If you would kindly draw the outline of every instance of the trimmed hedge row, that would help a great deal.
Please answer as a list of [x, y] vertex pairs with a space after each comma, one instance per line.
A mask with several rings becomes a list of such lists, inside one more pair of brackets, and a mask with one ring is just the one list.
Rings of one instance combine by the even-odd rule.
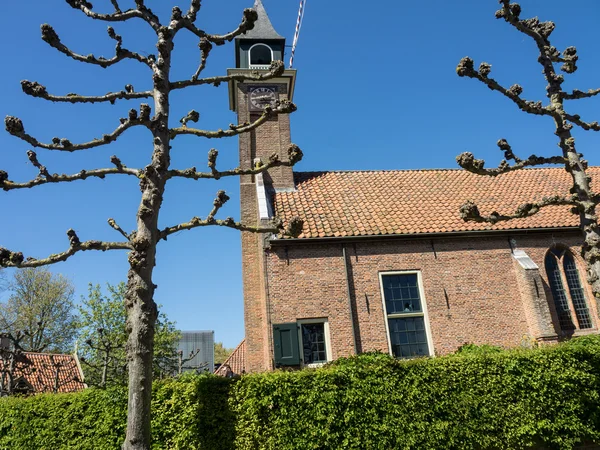
[[[114, 388], [106, 390], [90, 389], [74, 394], [42, 394], [26, 398], [0, 398], [0, 450], [26, 449], [31, 450], [52, 449], [107, 450], [120, 449], [125, 435], [126, 421], [127, 394], [125, 388]], [[234, 449], [235, 421], [228, 404], [232, 380], [214, 376], [195, 376], [164, 380], [154, 384], [152, 412], [153, 449]]]
[[[367, 354], [337, 361], [324, 368], [292, 372], [281, 371], [245, 376], [236, 381], [210, 376], [197, 376], [161, 381], [155, 385], [153, 405], [153, 448], [164, 449], [520, 449], [535, 447], [569, 449], [583, 442], [600, 442], [600, 338], [596, 336], [573, 340], [569, 343], [543, 349], [490, 352], [469, 351], [446, 357], [398, 362], [384, 354]], [[0, 400], [0, 449], [119, 449], [124, 434], [126, 397], [124, 390], [90, 390], [77, 394], [48, 395]]]

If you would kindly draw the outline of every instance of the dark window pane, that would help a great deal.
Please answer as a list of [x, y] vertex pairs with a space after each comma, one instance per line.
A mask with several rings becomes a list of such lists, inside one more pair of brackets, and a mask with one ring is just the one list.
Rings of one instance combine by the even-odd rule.
[[385, 275], [382, 277], [383, 281], [384, 292], [387, 314], [393, 314], [407, 312], [421, 312], [422, 310], [418, 286], [418, 281], [417, 274], [400, 274], [398, 275]]
[[301, 324], [302, 343], [304, 363], [308, 364], [327, 361], [325, 341], [324, 323]]
[[271, 50], [268, 46], [264, 45], [255, 45], [251, 50], [250, 60], [252, 65], [267, 65], [271, 63]]
[[563, 261], [566, 278], [577, 319], [580, 329], [592, 328], [592, 324], [582, 285], [581, 284], [578, 272], [572, 255], [566, 252]]
[[555, 306], [559, 321], [560, 328], [563, 330], [571, 330], [575, 329], [572, 319], [565, 290], [562, 281], [560, 270], [556, 258], [552, 252], [548, 252], [545, 259], [546, 270]]
[[407, 358], [417, 356], [424, 356], [429, 355], [428, 344], [425, 331], [404, 331], [409, 328], [424, 330], [424, 317], [412, 317], [410, 318], [395, 318], [389, 319], [389, 326], [392, 352], [395, 357], [402, 358]]

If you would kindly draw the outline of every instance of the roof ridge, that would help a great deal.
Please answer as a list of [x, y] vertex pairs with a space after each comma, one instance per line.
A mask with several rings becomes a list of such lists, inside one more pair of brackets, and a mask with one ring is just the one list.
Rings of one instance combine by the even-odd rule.
[[[457, 172], [455, 171], [471, 173], [461, 168], [421, 168], [419, 169], [361, 169], [355, 170], [351, 169], [345, 170], [341, 169], [325, 170], [294, 171], [294, 174], [303, 174], [326, 173], [383, 173], [406, 172], [432, 172], [436, 171], [445, 172]], [[564, 167], [525, 167], [519, 170], [533, 171], [542, 170], [564, 170]], [[589, 166], [588, 169], [600, 168], [600, 164], [599, 166]]]
[[25, 354], [32, 355], [37, 355], [56, 356], [65, 356], [74, 357], [74, 354], [64, 353], [43, 352], [38, 352], [24, 351]]

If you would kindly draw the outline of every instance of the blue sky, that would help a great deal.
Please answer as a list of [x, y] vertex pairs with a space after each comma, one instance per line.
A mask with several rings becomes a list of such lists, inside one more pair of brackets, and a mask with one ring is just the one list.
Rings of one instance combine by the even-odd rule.
[[[518, 83], [524, 87], [524, 99], [545, 100], [545, 85], [532, 41], [495, 17], [496, 0], [414, 1], [383, 0], [362, 2], [308, 0], [305, 18], [294, 65], [298, 72], [295, 100], [299, 110], [292, 117], [292, 140], [302, 147], [306, 157], [295, 169], [302, 171], [455, 168], [455, 155], [468, 150], [495, 166], [502, 157], [494, 142], [504, 136], [518, 155], [549, 154], [558, 151], [550, 119], [522, 114], [513, 103], [474, 80], [458, 78], [454, 68], [463, 55], [492, 64], [492, 76], [506, 86]], [[79, 53], [112, 56], [114, 45], [105, 32], [107, 24], [91, 20], [61, 1], [29, 0], [25, 10], [22, 2], [0, 2], [0, 20], [5, 38], [0, 84], [0, 116], [15, 115], [22, 119], [28, 132], [45, 142], [58, 135], [79, 143], [112, 131], [136, 101], [96, 106], [51, 103], [22, 94], [19, 83], [22, 78], [43, 83], [51, 93], [104, 94], [132, 83], [137, 90], [149, 89], [151, 80], [148, 68], [131, 60], [107, 69], [75, 62], [53, 49], [40, 39], [39, 24], [51, 23], [65, 44]], [[155, 275], [157, 301], [181, 329], [214, 329], [215, 339], [233, 347], [244, 337], [239, 234], [231, 229], [200, 229], [181, 233], [160, 244]], [[135, 178], [113, 177], [108, 179], [43, 186], [28, 190], [1, 192], [0, 245], [38, 258], [67, 249], [66, 229], [74, 228], [82, 239], [118, 240], [120, 236], [105, 223], [111, 216], [126, 230], [133, 230], [140, 193]], [[597, 1], [524, 0], [522, 17], [538, 16], [558, 24], [551, 41], [561, 50], [570, 45], [577, 46], [580, 55], [579, 72], [567, 76], [566, 89], [600, 88], [600, 57], [598, 53], [600, 5]], [[208, 214], [216, 191], [225, 188], [233, 199], [221, 210], [223, 217], [240, 213], [237, 179], [221, 181], [174, 180], [168, 186], [160, 221], [162, 227]], [[109, 155], [117, 154], [126, 166], [142, 167], [150, 160], [150, 133], [133, 128], [113, 145], [71, 154], [38, 150], [39, 159], [51, 172], [74, 173], [85, 168], [109, 167]], [[50, 269], [72, 279], [79, 295], [86, 293], [88, 283], [116, 283], [126, 278], [127, 264], [125, 251], [80, 254]], [[236, 119], [228, 108], [227, 87], [195, 87], [172, 94], [173, 125], [192, 108], [201, 112], [200, 128], [224, 128]], [[183, 135], [175, 141], [172, 156], [173, 168], [205, 167], [207, 151], [214, 146], [220, 151], [220, 168], [237, 166], [237, 139], [210, 141]], [[252, 6], [252, 0], [204, 0], [198, 23], [210, 33], [223, 33], [236, 27], [244, 7]], [[32, 179], [37, 173], [26, 158], [27, 144], [0, 131], [0, 169], [7, 171], [14, 182]], [[183, 31], [177, 36], [172, 78], [189, 79], [198, 65], [197, 41]], [[124, 47], [146, 54], [154, 52], [155, 35], [142, 21], [114, 24], [116, 32], [123, 36]], [[298, 1], [263, 0], [275, 28], [291, 42], [298, 8]], [[214, 49], [205, 75], [221, 74], [234, 65], [234, 47], [230, 45]], [[578, 148], [592, 164], [599, 165], [596, 134], [575, 130]], [[570, 102], [571, 110], [589, 121], [598, 120], [599, 99]], [[164, 19], [175, 4], [187, 9], [187, 0], [147, 0], [147, 4]], [[110, 0], [95, 0], [97, 11], [111, 11]], [[134, 1], [121, 0], [123, 10]]]

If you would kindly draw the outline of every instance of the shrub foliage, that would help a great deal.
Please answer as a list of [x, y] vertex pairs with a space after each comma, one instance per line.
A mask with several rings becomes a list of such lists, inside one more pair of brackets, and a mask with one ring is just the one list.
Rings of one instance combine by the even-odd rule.
[[[398, 361], [379, 353], [340, 359], [324, 368], [290, 372], [285, 371], [248, 375], [236, 380], [205, 376], [192, 376], [160, 381], [155, 386], [153, 404], [153, 449], [508, 449], [545, 448], [570, 449], [583, 442], [600, 442], [600, 339], [596, 335], [549, 348], [495, 352], [466, 352], [441, 358]], [[42, 449], [46, 448], [85, 449], [119, 449], [124, 435], [126, 392], [119, 389], [100, 390], [90, 389], [82, 393], [1, 399], [0, 404], [0, 449]]]

